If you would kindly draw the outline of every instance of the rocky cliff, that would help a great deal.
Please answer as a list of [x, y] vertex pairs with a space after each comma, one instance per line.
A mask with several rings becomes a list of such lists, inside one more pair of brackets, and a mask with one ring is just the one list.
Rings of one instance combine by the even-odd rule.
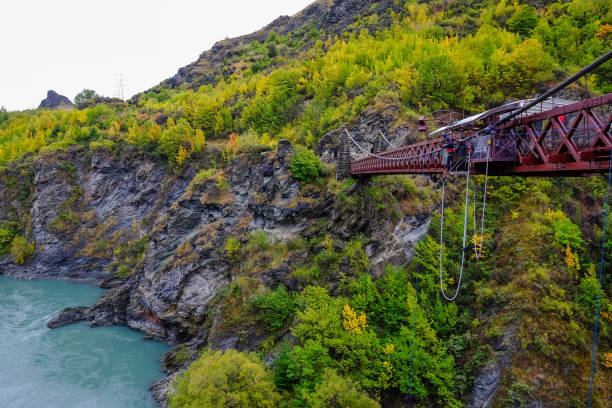
[[[93, 325], [123, 324], [175, 345], [185, 344], [194, 350], [207, 344], [215, 348], [254, 349], [263, 339], [257, 324], [234, 324], [227, 321], [232, 317], [219, 302], [219, 294], [240, 274], [248, 274], [263, 285], [273, 289], [281, 283], [296, 290], [299, 284], [291, 272], [305, 263], [309, 251], [297, 247], [276, 263], [262, 256], [249, 270], [236, 271], [223, 246], [231, 236], [245, 242], [248, 232], [264, 231], [272, 242], [288, 242], [326, 233], [344, 243], [360, 233], [370, 237], [366, 248], [373, 267], [381, 270], [388, 263], [405, 264], [411, 255], [413, 244], [427, 229], [427, 224], [419, 225], [415, 216], [406, 214], [399, 206], [406, 193], [398, 189], [398, 207], [393, 218], [382, 212], [367, 217], [338, 197], [338, 193], [320, 185], [303, 185], [291, 175], [287, 164], [293, 148], [288, 141], [280, 141], [276, 151], [256, 152], [237, 156], [230, 166], [205, 179], [192, 180], [196, 170], [187, 170], [182, 176], [166, 171], [149, 157], [129, 147], [114, 152], [101, 148], [75, 147], [34, 157], [28, 156], [21, 165], [9, 170], [3, 180], [18, 177], [19, 188], [1, 188], [3, 199], [13, 204], [2, 208], [0, 217], [5, 220], [17, 212], [29, 220], [31, 238], [36, 244], [35, 257], [21, 266], [9, 255], [0, 262], [0, 273], [10, 277], [67, 279], [93, 283], [110, 289], [93, 308], [68, 308], [48, 324], [54, 327], [86, 319]], [[358, 182], [342, 190], [342, 196], [358, 195], [368, 181]], [[171, 366], [175, 354], [169, 353], [168, 368], [178, 369], [181, 365]]]

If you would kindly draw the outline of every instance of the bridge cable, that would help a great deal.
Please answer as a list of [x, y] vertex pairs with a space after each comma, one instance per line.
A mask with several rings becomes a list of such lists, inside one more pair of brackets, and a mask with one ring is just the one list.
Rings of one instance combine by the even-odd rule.
[[600, 265], [599, 278], [595, 324], [591, 369], [589, 385], [588, 408], [591, 408], [592, 385], [593, 380], [597, 341], [598, 325], [598, 321], [600, 305], [600, 301], [602, 281], [602, 276], [604, 261], [606, 233], [607, 223], [609, 208], [610, 188], [612, 172], [612, 155], [611, 153], [608, 174], [608, 182], [606, 198], [605, 214], [603, 230], [602, 248]]
[[455, 294], [451, 297], [448, 297], [444, 291], [443, 286], [443, 236], [444, 214], [445, 179], [445, 177], [443, 178], [442, 191], [441, 216], [440, 241], [440, 265], [439, 269], [440, 275], [440, 286], [443, 297], [448, 301], [454, 301], [457, 297], [460, 289], [464, 267], [466, 247], [466, 242], [469, 207], [469, 185], [471, 161], [471, 154], [468, 154], [468, 166], [466, 182], [466, 191], [464, 213], [464, 227], [462, 245], [462, 255], [461, 266], [459, 274], [458, 282]]
[[485, 176], [485, 180], [483, 194], [483, 201], [481, 221], [481, 228], [480, 241], [477, 249], [476, 221], [476, 184], [474, 178], [474, 196], [473, 221], [474, 245], [475, 259], [479, 259], [482, 255], [482, 247], [484, 239], [484, 228], [486, 205], [486, 200], [488, 180], [489, 162], [490, 147], [487, 143], [487, 155]]
[[408, 160], [431, 155], [444, 151], [442, 148], [426, 153], [418, 155], [407, 157], [398, 157], [398, 158], [382, 156], [368, 151], [361, 147], [354, 139], [345, 127], [344, 129], [352, 143], [363, 153], [369, 156], [375, 157], [384, 160], [398, 161], [399, 160]]
[[[416, 317], [418, 298], [418, 278], [420, 262], [419, 257], [420, 253], [418, 240], [416, 243], [416, 262], [415, 285], [415, 300], [413, 310], [413, 327], [412, 340], [410, 380], [410, 392], [409, 407], [412, 407], [413, 381], [414, 373], [414, 359], [416, 336]], [[424, 193], [423, 193], [425, 181], [424, 165], [422, 165], [422, 179], [420, 191], [420, 204], [418, 223], [419, 227], [421, 226], [423, 213], [423, 199]]]
[[382, 137], [387, 143], [390, 146], [395, 149], [399, 147], [397, 146], [396, 146], [389, 141], [385, 136], [381, 130], [379, 128], [379, 132]]

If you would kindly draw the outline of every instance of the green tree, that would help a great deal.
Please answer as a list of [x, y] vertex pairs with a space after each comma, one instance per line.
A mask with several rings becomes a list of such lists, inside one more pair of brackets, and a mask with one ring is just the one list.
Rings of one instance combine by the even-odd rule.
[[92, 104], [96, 98], [100, 97], [94, 90], [90, 89], [84, 89], [74, 97], [74, 101], [78, 108], [82, 109]]
[[271, 376], [255, 353], [244, 354], [229, 348], [225, 353], [221, 351], [204, 351], [201, 357], [190, 366], [174, 383], [175, 392], [170, 395], [170, 408], [213, 408], [220, 407], [243, 408], [276, 408], [280, 400], [280, 395], [276, 392]]
[[308, 402], [312, 408], [380, 408], [380, 404], [372, 399], [362, 390], [358, 384], [348, 378], [344, 378], [336, 373], [333, 369], [325, 369], [321, 383], [316, 386], [314, 392], [307, 397]]
[[538, 24], [538, 17], [535, 9], [528, 5], [521, 5], [515, 12], [512, 16], [507, 22], [508, 28], [510, 31], [518, 33], [526, 37]]
[[294, 177], [305, 182], [312, 182], [318, 180], [320, 176], [320, 173], [323, 167], [320, 158], [310, 151], [306, 149], [297, 149], [291, 156], [290, 168]]
[[259, 311], [259, 315], [265, 322], [271, 331], [276, 331], [290, 324], [295, 312], [296, 307], [294, 298], [285, 288], [282, 284], [277, 287], [277, 289], [267, 294], [254, 298], [253, 304]]

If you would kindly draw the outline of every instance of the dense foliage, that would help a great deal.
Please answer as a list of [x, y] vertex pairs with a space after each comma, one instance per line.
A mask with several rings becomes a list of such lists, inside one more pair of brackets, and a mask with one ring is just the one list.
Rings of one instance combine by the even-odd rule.
[[[203, 148], [206, 139], [224, 137], [236, 131], [240, 139], [253, 130], [259, 143], [266, 145], [280, 136], [312, 147], [321, 135], [357, 115], [367, 106], [402, 101], [404, 108], [402, 114], [404, 119], [438, 108], [449, 107], [471, 110], [502, 102], [509, 97], [526, 97], [559, 77], [591, 61], [610, 47], [612, 18], [610, 4], [604, 0], [576, 0], [570, 3], [553, 3], [538, 12], [528, 5], [510, 5], [505, 2], [482, 4], [466, 11], [458, 4], [441, 12], [436, 1], [428, 5], [407, 1], [400, 14], [391, 13], [393, 24], [389, 28], [377, 26], [376, 17], [357, 20], [352, 30], [339, 37], [322, 37], [300, 60], [288, 60], [272, 71], [236, 75], [195, 91], [156, 90], [143, 94], [135, 105], [98, 105], [75, 111], [61, 112], [46, 111], [5, 113], [0, 118], [0, 162], [5, 163], [29, 151], [64, 149], [71, 144], [95, 141], [126, 142], [164, 156], [173, 166], [180, 166]], [[603, 68], [590, 78], [590, 88], [605, 91], [611, 86], [609, 68]], [[286, 43], [286, 37], [270, 36], [264, 47]], [[82, 102], [92, 101], [91, 90], [85, 90], [77, 97]], [[460, 20], [472, 15], [473, 9], [479, 13], [477, 21], [470, 23]], [[384, 11], [373, 10], [372, 17]]]
[[170, 407], [175, 408], [203, 408], [224, 407], [247, 408], [276, 408], [281, 396], [275, 392], [270, 374], [266, 372], [264, 366], [256, 355], [239, 353], [234, 350], [228, 350], [224, 352], [206, 352], [185, 371], [176, 382], [176, 393], [170, 397]]
[[[374, 272], [367, 257], [369, 240], [364, 235], [343, 241], [334, 236], [334, 221], [324, 219], [306, 236], [280, 242], [263, 230], [225, 239], [219, 251], [231, 267], [235, 280], [216, 296], [211, 310], [219, 310], [220, 331], [235, 331], [242, 345], [257, 348], [260, 354], [206, 351], [176, 381], [171, 407], [221, 406], [356, 407], [404, 406], [410, 393], [416, 407], [463, 407], [479, 370], [510, 346], [517, 349], [493, 402], [494, 406], [519, 406], [535, 396], [547, 396], [554, 406], [581, 406], [588, 380], [590, 344], [597, 300], [599, 258], [603, 236], [600, 207], [605, 190], [603, 178], [567, 180], [497, 178], [489, 179], [488, 213], [481, 260], [474, 259], [469, 249], [461, 295], [456, 303], [444, 302], [439, 293], [439, 215], [432, 215], [430, 233], [421, 240], [412, 264]], [[528, 97], [568, 75], [610, 49], [612, 38], [612, 7], [607, 0], [587, 0], [531, 2], [434, 0], [426, 3], [395, 1], [399, 11], [372, 9], [370, 14], [358, 16], [342, 35], [334, 36], [312, 29], [302, 35], [317, 42], [294, 58], [283, 59], [289, 50], [298, 51], [303, 44], [289, 36], [269, 35], [266, 41], [247, 44], [239, 58], [252, 62], [247, 72], [228, 76], [196, 90], [156, 87], [131, 103], [97, 104], [95, 92], [86, 89], [76, 98], [79, 109], [63, 111], [0, 112], [0, 170], [7, 181], [2, 187], [20, 190], [25, 203], [31, 195], [32, 175], [16, 164], [33, 153], [43, 156], [78, 144], [115, 153], [128, 146], [180, 174], [191, 165], [197, 168], [186, 193], [213, 181], [221, 192], [227, 190], [226, 168], [237, 154], [254, 154], [272, 148], [283, 137], [297, 145], [288, 165], [303, 189], [333, 192], [346, 213], [392, 220], [435, 207], [436, 197], [427, 185], [423, 202], [418, 204], [415, 180], [403, 176], [374, 178], [360, 183], [350, 197], [343, 190], [351, 184], [333, 182], [312, 149], [324, 134], [357, 117], [365, 109], [397, 105], [397, 124], [442, 107], [474, 112], [510, 99]], [[602, 284], [599, 328], [603, 346], [597, 358], [595, 405], [609, 401], [612, 309], [609, 273]], [[25, 263], [35, 250], [27, 215], [13, 213], [0, 223], [0, 254], [11, 254], [16, 263]], [[454, 290], [462, 251], [458, 239], [463, 231], [463, 208], [451, 205], [444, 217], [443, 287]], [[118, 277], [127, 278], [144, 260], [148, 239], [135, 228], [128, 240], [114, 247], [109, 259]], [[263, 284], [262, 270], [279, 268], [291, 254], [300, 260], [288, 268], [295, 287]], [[591, 92], [612, 92], [612, 70], [610, 63], [586, 78]], [[50, 223], [58, 233], [74, 228], [75, 216], [69, 204]], [[250, 346], [248, 329], [256, 326], [263, 341]], [[107, 250], [108, 243], [92, 240], [84, 251]], [[206, 168], [198, 168], [202, 155], [216, 153]], [[450, 203], [462, 186], [459, 180], [449, 189]], [[612, 251], [604, 255], [604, 270], [612, 269]], [[612, 248], [612, 226], [608, 222], [607, 248]]]

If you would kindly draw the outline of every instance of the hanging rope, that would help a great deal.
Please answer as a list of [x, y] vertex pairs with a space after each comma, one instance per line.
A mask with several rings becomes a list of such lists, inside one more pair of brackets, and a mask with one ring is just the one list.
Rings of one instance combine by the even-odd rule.
[[[412, 407], [413, 380], [414, 374], [414, 358], [416, 335], [416, 316], [418, 297], [418, 278], [420, 262], [419, 259], [419, 243], [417, 240], [416, 247], [416, 262], [415, 285], [415, 300], [413, 310], [413, 327], [412, 340], [411, 363], [410, 393], [409, 406]], [[419, 211], [418, 225], [421, 226], [422, 225], [423, 203], [423, 187], [425, 180], [424, 166], [422, 166], [422, 181], [420, 191], [420, 203], [421, 203]]]
[[610, 185], [612, 173], [612, 153], [610, 159], [608, 175], [608, 182], [606, 198], [605, 214], [603, 231], [602, 248], [600, 266], [599, 278], [595, 324], [591, 369], [589, 385], [588, 408], [591, 408], [592, 385], [594, 373], [594, 369], [596, 353], [599, 311], [600, 305], [600, 300], [602, 281], [602, 276], [604, 261], [607, 222], [609, 209]]
[[482, 209], [481, 224], [480, 241], [477, 246], [476, 223], [476, 184], [474, 179], [474, 198], [473, 219], [474, 227], [473, 231], [474, 235], [474, 245], [475, 259], [479, 259], [482, 255], [482, 250], [484, 239], [484, 226], [486, 205], [486, 201], [488, 180], [489, 162], [489, 158], [490, 148], [487, 143], [487, 154], [485, 177], [485, 181], [483, 195], [483, 204]]
[[452, 297], [448, 297], [445, 293], [443, 287], [443, 237], [444, 215], [445, 178], [443, 178], [442, 191], [441, 216], [440, 239], [440, 265], [439, 269], [440, 275], [440, 286], [443, 297], [448, 301], [454, 301], [458, 295], [460, 289], [464, 267], [466, 247], [466, 242], [469, 207], [469, 182], [470, 178], [471, 156], [472, 155], [468, 154], [468, 166], [466, 184], [466, 189], [464, 213], [464, 226], [462, 246], [462, 254], [461, 265], [456, 292]]
[[382, 137], [387, 143], [390, 146], [395, 149], [396, 148], [398, 147], [396, 146], [389, 141], [385, 136], [381, 130], [379, 128], [379, 132]]

